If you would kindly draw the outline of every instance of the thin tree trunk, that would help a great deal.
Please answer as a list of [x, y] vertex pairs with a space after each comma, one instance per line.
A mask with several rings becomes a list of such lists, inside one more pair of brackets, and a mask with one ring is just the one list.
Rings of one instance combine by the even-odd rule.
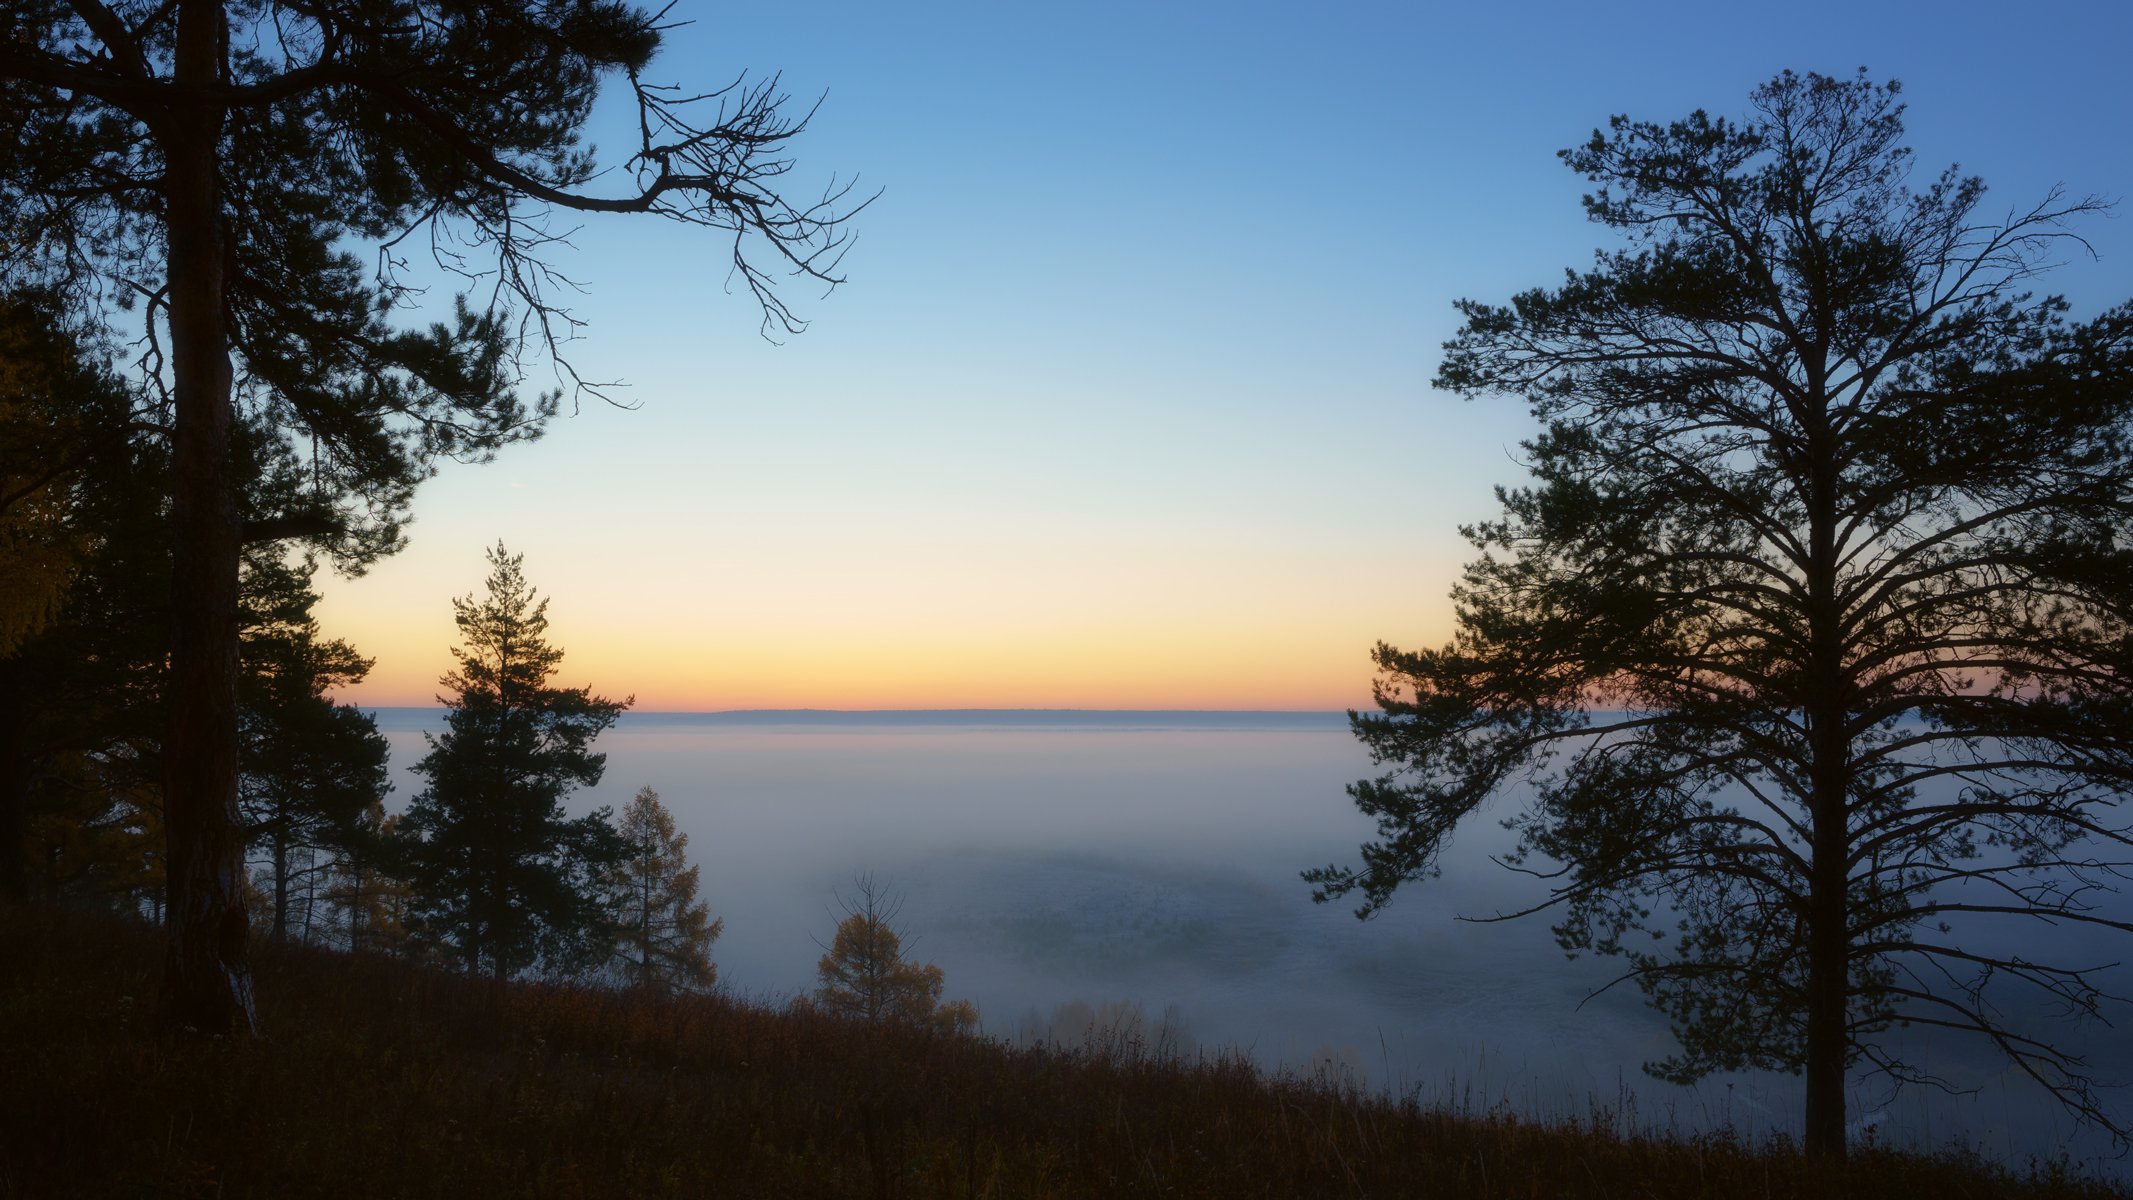
[[366, 914], [364, 904], [364, 862], [359, 853], [353, 850], [345, 850], [342, 862], [349, 874], [349, 892], [348, 927], [349, 951], [352, 956], [362, 954], [362, 938]]
[[306, 868], [303, 898], [305, 908], [300, 936], [300, 940], [306, 945], [310, 944], [313, 926], [313, 919], [317, 906], [317, 883], [318, 871], [315, 851], [306, 851], [306, 859], [311, 865]]
[[168, 231], [168, 286], [174, 413], [172, 440], [172, 646], [166, 694], [169, 721], [165, 757], [168, 946], [162, 1000], [168, 1019], [206, 1032], [248, 1034], [256, 1030], [242, 893], [243, 841], [237, 806], [237, 590], [239, 527], [231, 456], [232, 378], [224, 304], [222, 200], [217, 170], [222, 110], [202, 94], [220, 84], [228, 28], [220, 0], [181, 0], [175, 62], [180, 99], [162, 122]]
[[[652, 903], [652, 853], [647, 845], [640, 843], [639, 871], [641, 888], [640, 917], [638, 930], [640, 957], [638, 985], [640, 989], [650, 988], [652, 981], [651, 911]], [[643, 842], [650, 842], [648, 834]]]
[[505, 900], [507, 893], [503, 877], [504, 866], [502, 849], [492, 845], [490, 852], [492, 863], [492, 890], [493, 918], [489, 924], [489, 937], [492, 975], [499, 985], [506, 979], [506, 968], [503, 950], [506, 943], [507, 920], [511, 910]]
[[273, 854], [275, 877], [271, 940], [278, 944], [286, 940], [287, 932], [289, 848], [286, 830], [278, 830], [274, 837]]

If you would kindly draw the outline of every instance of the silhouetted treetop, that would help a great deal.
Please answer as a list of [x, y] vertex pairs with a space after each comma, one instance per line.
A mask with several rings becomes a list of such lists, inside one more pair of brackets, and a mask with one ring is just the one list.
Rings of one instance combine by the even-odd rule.
[[563, 652], [547, 640], [546, 603], [525, 580], [521, 558], [499, 545], [490, 551], [485, 593], [452, 601], [463, 643], [452, 651], [459, 666], [440, 681], [448, 688], [446, 726], [414, 769], [428, 781], [404, 815], [397, 843], [413, 893], [409, 927], [417, 941], [501, 979], [534, 967], [565, 975], [597, 967], [613, 952], [606, 881], [627, 850], [604, 807], [578, 819], [567, 816], [561, 802], [572, 790], [600, 782], [606, 759], [590, 747], [629, 704], [551, 684]]

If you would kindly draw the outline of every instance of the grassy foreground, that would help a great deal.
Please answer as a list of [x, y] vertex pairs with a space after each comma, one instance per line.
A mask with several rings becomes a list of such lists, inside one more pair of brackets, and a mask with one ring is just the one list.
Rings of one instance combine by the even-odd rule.
[[2021, 1180], [1981, 1163], [1864, 1151], [1836, 1175], [1781, 1149], [1754, 1149], [1723, 1137], [1674, 1142], [1436, 1112], [1291, 1079], [1268, 1079], [1236, 1061], [1192, 1064], [1096, 1061], [693, 997], [662, 1001], [594, 989], [525, 985], [502, 988], [401, 962], [304, 950], [262, 951], [257, 962], [265, 1040], [239, 1044], [159, 1031], [152, 1015], [160, 932], [106, 917], [43, 907], [0, 908], [0, 1198], [128, 1196], [734, 1196], [738, 1197], [1423, 1196], [2091, 1197], [2116, 1194], [2096, 1182], [2043, 1176]]

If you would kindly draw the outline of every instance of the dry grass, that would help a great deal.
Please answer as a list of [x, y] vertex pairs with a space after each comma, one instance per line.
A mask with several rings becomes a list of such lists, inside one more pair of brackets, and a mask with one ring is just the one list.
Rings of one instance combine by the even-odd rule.
[[112, 919], [41, 907], [0, 914], [0, 1197], [193, 1196], [732, 1196], [739, 1197], [1426, 1196], [2091, 1197], [2117, 1194], [2100, 1184], [2048, 1172], [2022, 1180], [1982, 1163], [1868, 1151], [1835, 1175], [1781, 1147], [1749, 1147], [1726, 1137], [1677, 1142], [1431, 1111], [1221, 1062], [1096, 1061], [914, 1031], [882, 1030], [698, 996], [663, 1002], [590, 988], [491, 985], [400, 962], [309, 951], [262, 952], [257, 963], [267, 1039], [237, 1044], [160, 1031], [151, 1017], [160, 933]]

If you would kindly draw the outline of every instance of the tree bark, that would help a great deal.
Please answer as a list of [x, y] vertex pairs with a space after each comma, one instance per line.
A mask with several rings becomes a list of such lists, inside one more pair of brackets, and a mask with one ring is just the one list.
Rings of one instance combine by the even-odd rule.
[[248, 923], [242, 896], [243, 840], [237, 805], [237, 586], [240, 528], [230, 450], [233, 421], [231, 361], [225, 312], [224, 235], [218, 160], [223, 110], [204, 94], [221, 84], [228, 26], [220, 0], [180, 0], [174, 73], [180, 98], [162, 119], [167, 212], [169, 321], [174, 417], [172, 436], [172, 644], [166, 691], [165, 799], [168, 846], [167, 952], [161, 1005], [168, 1020], [206, 1032], [249, 1035], [256, 1029], [246, 943]]

